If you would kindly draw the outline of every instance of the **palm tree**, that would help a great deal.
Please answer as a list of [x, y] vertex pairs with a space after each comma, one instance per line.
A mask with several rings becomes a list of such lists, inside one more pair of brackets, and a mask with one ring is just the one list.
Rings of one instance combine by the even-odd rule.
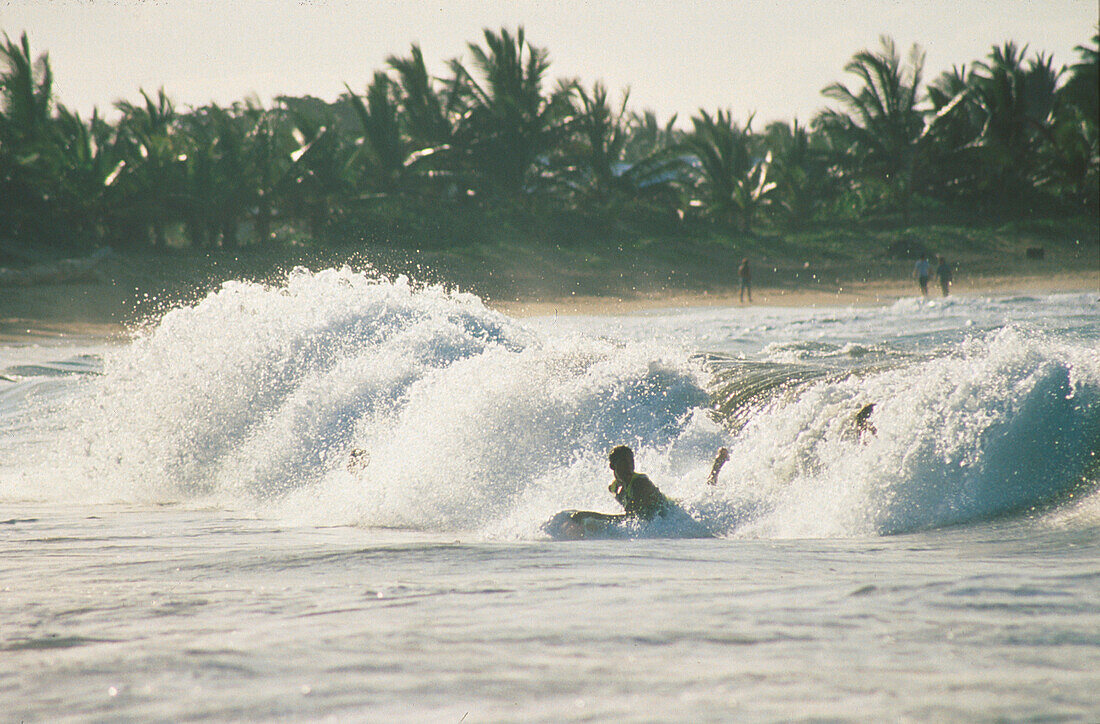
[[118, 182], [125, 193], [130, 207], [124, 211], [134, 229], [143, 229], [142, 237], [151, 229], [154, 247], [165, 248], [167, 226], [181, 216], [181, 206], [184, 200], [182, 150], [176, 124], [178, 117], [175, 106], [161, 88], [154, 99], [142, 89], [143, 104], [133, 104], [127, 101], [120, 101], [115, 105], [123, 114], [119, 129], [121, 149], [124, 155], [124, 166]]
[[248, 218], [254, 223], [254, 243], [267, 244], [272, 240], [272, 223], [277, 209], [276, 190], [291, 164], [292, 140], [279, 111], [264, 109], [257, 99], [251, 98], [227, 108], [212, 104], [196, 110], [184, 117], [183, 124], [187, 141], [185, 162], [187, 181], [186, 223], [189, 237], [195, 246], [213, 246], [220, 236], [223, 247], [232, 247], [242, 242], [238, 234], [239, 225]]
[[759, 153], [751, 131], [751, 117], [743, 130], [733, 121], [731, 112], [718, 111], [713, 117], [701, 109], [698, 115], [692, 118], [693, 131], [680, 145], [680, 149], [694, 160], [689, 167], [693, 191], [701, 197], [696, 200], [712, 217], [731, 223], [739, 219], [741, 230], [746, 233], [751, 232], [751, 224], [756, 211], [766, 204], [775, 185], [769, 178], [771, 152]]
[[294, 98], [280, 97], [279, 101], [285, 106], [291, 120], [293, 139], [297, 149], [290, 153], [290, 166], [277, 182], [275, 193], [281, 202], [281, 208], [289, 215], [304, 219], [313, 235], [319, 239], [341, 207], [340, 201], [350, 197], [355, 187], [355, 155], [346, 145], [336, 129], [336, 119], [329, 109], [318, 116], [310, 110], [312, 103], [300, 104]]
[[411, 48], [409, 57], [390, 56], [386, 62], [396, 74], [401, 116], [406, 132], [417, 150], [432, 149], [450, 144], [453, 139], [454, 121], [462, 111], [462, 94], [459, 86], [452, 82], [444, 91], [438, 91], [428, 73], [420, 47], [414, 44]]
[[1092, 37], [1094, 47], [1076, 46], [1075, 50], [1081, 55], [1080, 61], [1069, 68], [1070, 77], [1059, 92], [1060, 102], [1078, 107], [1086, 122], [1091, 122], [1094, 126], [1100, 123], [1100, 32]]
[[397, 189], [403, 180], [408, 153], [408, 146], [401, 132], [394, 84], [384, 72], [376, 72], [373, 81], [367, 88], [366, 103], [348, 87], [348, 97], [362, 127], [362, 134], [357, 141], [360, 145], [360, 162], [364, 169], [364, 180], [377, 191], [389, 192]]
[[60, 155], [57, 182], [58, 203], [67, 226], [86, 239], [97, 239], [101, 237], [111, 210], [111, 186], [122, 166], [122, 159], [117, 146], [115, 129], [100, 117], [96, 110], [88, 123], [83, 122], [79, 115], [59, 104], [54, 122], [54, 133]]
[[265, 109], [257, 102], [249, 102], [244, 114], [250, 126], [246, 136], [248, 140], [248, 156], [254, 184], [254, 207], [252, 211], [256, 241], [264, 246], [272, 241], [272, 225], [277, 203], [276, 192], [281, 180], [291, 165], [290, 158], [293, 142], [284, 114], [276, 109]]
[[778, 122], [770, 124], [765, 131], [766, 145], [774, 156], [770, 176], [776, 185], [770, 204], [791, 228], [800, 228], [813, 219], [819, 207], [830, 195], [831, 180], [828, 173], [827, 149], [822, 145], [820, 135], [812, 133], [795, 119], [792, 124]]
[[1093, 36], [1094, 47], [1076, 46], [1081, 60], [1069, 68], [1067, 81], [1057, 90], [1049, 139], [1042, 149], [1042, 155], [1049, 184], [1054, 194], [1072, 199], [1077, 206], [1087, 208], [1095, 212], [1100, 203], [1100, 89], [1100, 34]]
[[598, 81], [589, 93], [580, 84], [574, 84], [572, 90], [576, 101], [573, 113], [575, 120], [574, 128], [579, 141], [574, 152], [582, 164], [582, 182], [594, 198], [601, 201], [607, 199], [620, 175], [625, 169], [623, 162], [625, 146], [629, 133], [626, 109], [629, 97], [629, 89], [623, 91], [620, 104], [614, 109], [610, 104], [606, 87]]
[[459, 61], [451, 61], [451, 68], [466, 89], [468, 109], [459, 122], [454, 139], [488, 187], [501, 195], [515, 195], [527, 189], [535, 163], [568, 134], [568, 87], [562, 87], [548, 97], [542, 95], [542, 81], [550, 65], [547, 52], [526, 41], [522, 26], [514, 37], [504, 28], [498, 34], [486, 29], [484, 33], [485, 48], [471, 43], [468, 47], [473, 57], [473, 65], [479, 71], [480, 81]]
[[52, 218], [51, 189], [58, 172], [56, 154], [58, 149], [52, 138], [53, 78], [47, 53], [33, 60], [28, 39], [25, 32], [17, 44], [5, 34], [0, 50], [0, 220], [5, 231], [12, 236], [25, 235], [29, 238], [45, 236], [45, 228]]
[[464, 172], [471, 171], [455, 135], [473, 99], [463, 70], [455, 72], [455, 63], [451, 64], [452, 76], [441, 85], [429, 75], [419, 46], [413, 44], [408, 57], [389, 56], [387, 63], [394, 74], [399, 125], [406, 142], [406, 168], [415, 171], [416, 188], [439, 197], [452, 198], [466, 196], [474, 185]]
[[622, 152], [624, 167], [618, 178], [618, 186], [643, 203], [648, 210], [660, 212], [657, 218], [682, 219], [681, 196], [677, 189], [687, 176], [679, 144], [686, 135], [674, 127], [678, 116], [674, 113], [664, 124], [660, 123], [653, 111], [648, 109], [640, 113], [630, 112]]
[[23, 32], [19, 44], [15, 43], [5, 34], [3, 43], [0, 47], [0, 60], [6, 68], [0, 76], [0, 137], [6, 143], [17, 143], [30, 144], [46, 141], [50, 133], [53, 105], [53, 76], [48, 57], [45, 53], [33, 60], [27, 35]]
[[253, 133], [257, 110], [254, 103], [244, 105], [236, 103], [230, 108], [223, 108], [216, 104], [211, 104], [192, 113], [187, 136], [190, 143], [184, 156], [191, 172], [193, 203], [192, 212], [198, 215], [193, 225], [202, 241], [211, 245], [219, 234], [224, 249], [239, 246], [238, 226], [253, 212], [260, 200], [261, 180], [257, 177], [260, 172], [255, 163], [253, 146], [257, 141]]
[[216, 105], [196, 109], [181, 119], [185, 160], [183, 166], [183, 192], [180, 206], [186, 235], [193, 247], [200, 248], [212, 247], [216, 245], [218, 230], [217, 216], [216, 212], [220, 183], [217, 177], [217, 164], [215, 148], [217, 144], [217, 133], [213, 116]]
[[650, 111], [643, 116], [627, 112], [630, 90], [625, 88], [618, 104], [612, 107], [607, 89], [601, 82], [596, 82], [590, 92], [578, 83], [572, 82], [571, 91], [575, 100], [572, 115], [573, 142], [566, 154], [568, 162], [558, 175], [568, 178], [587, 200], [602, 203], [613, 199], [617, 202], [640, 200], [648, 204], [658, 200], [662, 211], [675, 208], [677, 200], [672, 182], [684, 179], [683, 162], [674, 151], [676, 135], [672, 129], [675, 115], [664, 128], [657, 123], [655, 114]]
[[634, 162], [649, 158], [667, 151], [677, 145], [684, 135], [676, 130], [675, 126], [678, 116], [674, 113], [664, 125], [659, 122], [654, 111], [647, 109], [640, 114], [635, 112], [631, 112], [628, 128], [629, 134], [624, 147], [625, 160]]
[[928, 151], [928, 192], [941, 198], [959, 200], [974, 196], [983, 186], [985, 177], [975, 143], [980, 135], [984, 121], [980, 109], [974, 99], [974, 88], [973, 72], [965, 66], [954, 66], [928, 85], [927, 92], [936, 123], [935, 132], [929, 135]]
[[1058, 81], [1062, 71], [1054, 69], [1049, 58], [1041, 55], [1024, 64], [1028, 47], [1019, 48], [1009, 41], [1002, 46], [994, 47], [987, 60], [976, 62], [972, 85], [974, 100], [982, 117], [983, 127], [974, 145], [981, 150], [986, 173], [992, 180], [992, 193], [1004, 203], [1017, 203], [1030, 195], [1039, 179], [1039, 147], [1050, 138]]
[[918, 107], [925, 54], [914, 44], [904, 66], [891, 39], [883, 35], [881, 51], [862, 50], [844, 68], [860, 81], [853, 90], [840, 83], [831, 84], [822, 91], [824, 95], [840, 103], [845, 110], [826, 109], [817, 122], [832, 135], [845, 153], [845, 168], [856, 178], [872, 179], [883, 184], [908, 223], [911, 201], [922, 170], [927, 130], [924, 112]]

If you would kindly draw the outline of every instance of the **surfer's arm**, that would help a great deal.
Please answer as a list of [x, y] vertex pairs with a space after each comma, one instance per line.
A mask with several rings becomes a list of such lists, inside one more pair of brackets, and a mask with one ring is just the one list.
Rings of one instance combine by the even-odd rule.
[[713, 486], [717, 484], [717, 478], [722, 467], [729, 458], [729, 451], [724, 446], [718, 450], [706, 483]]

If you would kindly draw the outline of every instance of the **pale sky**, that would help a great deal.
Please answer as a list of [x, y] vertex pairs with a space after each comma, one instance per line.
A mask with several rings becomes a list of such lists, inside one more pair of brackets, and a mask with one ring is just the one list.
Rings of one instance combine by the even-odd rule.
[[630, 85], [632, 110], [654, 109], [663, 120], [676, 111], [684, 121], [698, 109], [730, 109], [742, 123], [754, 111], [758, 129], [771, 120], [809, 119], [827, 103], [819, 91], [833, 81], [851, 82], [842, 67], [859, 49], [879, 47], [879, 35], [892, 35], [903, 55], [916, 42], [926, 51], [925, 81], [934, 79], [940, 72], [987, 56], [992, 46], [1010, 40], [1053, 56], [1057, 66], [1078, 62], [1073, 46], [1089, 44], [1099, 21], [1097, 0], [679, 0], [446, 0], [146, 0], [0, 0], [0, 30], [15, 40], [26, 30], [34, 56], [48, 51], [59, 101], [87, 116], [95, 106], [108, 111], [118, 99], [139, 101], [139, 88], [154, 91], [163, 86], [179, 107], [232, 103], [254, 93], [266, 104], [276, 95], [313, 95], [330, 101], [344, 91], [344, 82], [360, 93], [390, 54], [406, 55], [411, 43], [420, 43], [431, 71], [443, 76], [447, 58], [469, 58], [466, 43], [482, 40], [482, 29], [524, 26], [528, 39], [550, 51], [550, 80], [576, 76], [587, 86], [601, 79], [615, 92]]

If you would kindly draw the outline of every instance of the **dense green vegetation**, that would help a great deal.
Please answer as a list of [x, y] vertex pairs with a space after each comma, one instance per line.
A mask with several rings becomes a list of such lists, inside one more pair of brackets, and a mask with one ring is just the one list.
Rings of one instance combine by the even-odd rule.
[[26, 35], [0, 45], [0, 259], [47, 247], [70, 252], [109, 244], [124, 250], [355, 245], [449, 248], [482, 243], [486, 228], [527, 229], [528, 242], [580, 247], [652, 236], [756, 239], [780, 243], [783, 235], [843, 224], [903, 228], [918, 220], [974, 220], [1098, 216], [1100, 153], [1097, 35], [1072, 67], [1055, 69], [1050, 58], [1006, 42], [981, 59], [925, 83], [922, 52], [915, 46], [903, 60], [890, 38], [851, 57], [845, 78], [822, 91], [832, 105], [808, 123], [774, 123], [759, 131], [725, 111], [698, 110], [686, 130], [649, 112], [630, 111], [628, 90], [616, 98], [600, 82], [550, 81], [548, 54], [519, 31], [489, 31], [469, 48], [470, 61], [452, 60], [446, 78], [431, 77], [419, 48], [389, 59], [362, 94], [351, 88], [333, 104], [310, 98], [279, 97], [269, 109], [254, 101], [179, 110], [165, 92], [143, 93], [140, 102], [119, 101], [116, 122], [95, 115], [86, 120], [55, 101], [48, 55], [34, 56]]

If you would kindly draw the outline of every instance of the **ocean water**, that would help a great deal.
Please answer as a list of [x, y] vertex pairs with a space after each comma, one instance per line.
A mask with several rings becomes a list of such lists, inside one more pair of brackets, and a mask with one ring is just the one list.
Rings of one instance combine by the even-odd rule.
[[[0, 354], [0, 718], [12, 721], [107, 720], [568, 721], [1097, 721], [1100, 712], [1100, 293], [907, 300], [876, 308], [689, 308], [620, 316], [514, 319], [488, 309], [472, 295], [336, 269], [294, 272], [276, 287], [233, 282], [194, 305], [173, 310], [122, 342], [83, 338], [5, 344]], [[597, 540], [551, 541], [540, 525], [562, 508], [615, 512], [605, 455], [617, 443], [634, 447], [638, 466], [691, 515]], [[719, 445], [732, 452], [716, 487], [702, 484]], [[872, 402], [871, 432], [857, 433], [854, 414]]]

